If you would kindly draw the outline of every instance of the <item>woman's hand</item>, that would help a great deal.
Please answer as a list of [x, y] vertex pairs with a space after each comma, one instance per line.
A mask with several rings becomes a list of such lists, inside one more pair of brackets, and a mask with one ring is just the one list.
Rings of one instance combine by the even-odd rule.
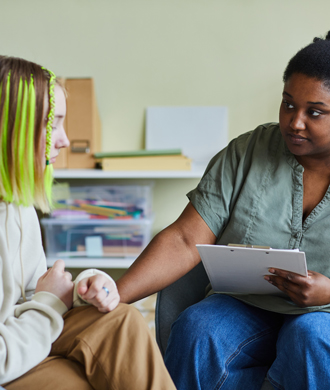
[[48, 269], [39, 279], [35, 291], [36, 293], [44, 291], [49, 292], [55, 295], [63, 301], [69, 309], [72, 307], [73, 299], [73, 289], [74, 285], [72, 281], [72, 275], [68, 272], [65, 271], [65, 264], [63, 260], [57, 260], [54, 264], [52, 268]]
[[279, 269], [270, 268], [269, 271], [272, 275], [266, 275], [264, 278], [269, 282], [288, 295], [294, 303], [301, 307], [326, 305], [330, 303], [330, 279], [319, 273], [312, 271], [308, 271], [308, 276], [306, 277], [287, 271]]
[[85, 278], [80, 281], [77, 286], [77, 291], [81, 298], [91, 304], [98, 308], [99, 312], [108, 312], [114, 310], [117, 306], [120, 300], [119, 294], [115, 283], [107, 277], [101, 274], [97, 274], [88, 278]]

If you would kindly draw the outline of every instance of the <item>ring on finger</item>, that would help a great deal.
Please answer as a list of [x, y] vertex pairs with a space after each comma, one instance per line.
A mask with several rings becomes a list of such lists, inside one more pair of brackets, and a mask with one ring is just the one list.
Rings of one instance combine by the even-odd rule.
[[107, 287], [104, 286], [101, 288], [105, 290], [103, 291], [105, 291], [107, 295], [106, 294], [107, 298], [109, 294], [109, 291]]

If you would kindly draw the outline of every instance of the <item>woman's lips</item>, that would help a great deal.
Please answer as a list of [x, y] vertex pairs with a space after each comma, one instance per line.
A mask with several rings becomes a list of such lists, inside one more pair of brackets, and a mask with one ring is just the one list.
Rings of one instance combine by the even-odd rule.
[[288, 133], [287, 135], [291, 143], [298, 145], [299, 145], [303, 143], [308, 141], [308, 139], [304, 137], [291, 133]]
[[55, 156], [50, 159], [50, 163], [53, 164], [54, 164], [58, 155]]

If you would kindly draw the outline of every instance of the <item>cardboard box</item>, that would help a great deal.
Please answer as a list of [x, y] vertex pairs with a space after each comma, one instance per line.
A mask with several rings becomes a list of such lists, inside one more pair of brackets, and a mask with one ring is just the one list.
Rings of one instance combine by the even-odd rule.
[[95, 92], [94, 87], [94, 83], [92, 78], [86, 78], [84, 79], [65, 79], [64, 83], [67, 93], [67, 111], [65, 127], [70, 143], [70, 147], [66, 149], [62, 149], [54, 165], [55, 169], [67, 168], [72, 169], [85, 169], [94, 168], [95, 162], [93, 154], [101, 150], [101, 124], [97, 107]]

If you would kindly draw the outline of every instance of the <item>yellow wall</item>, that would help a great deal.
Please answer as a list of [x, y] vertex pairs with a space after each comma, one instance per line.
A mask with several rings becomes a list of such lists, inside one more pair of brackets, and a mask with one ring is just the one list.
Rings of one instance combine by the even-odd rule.
[[[229, 135], [230, 139], [264, 122], [276, 121], [282, 85], [281, 79], [284, 67], [291, 56], [315, 36], [323, 35], [330, 27], [330, 2], [325, 0], [101, 0], [0, 0], [0, 53], [23, 57], [45, 65], [59, 75], [67, 77], [94, 77], [103, 128], [103, 151], [137, 149], [143, 147], [143, 137], [145, 108], [150, 105], [226, 105], [229, 109]], [[156, 181], [155, 191], [156, 231], [175, 219], [186, 203], [185, 193], [197, 184], [197, 180], [176, 180]]]

